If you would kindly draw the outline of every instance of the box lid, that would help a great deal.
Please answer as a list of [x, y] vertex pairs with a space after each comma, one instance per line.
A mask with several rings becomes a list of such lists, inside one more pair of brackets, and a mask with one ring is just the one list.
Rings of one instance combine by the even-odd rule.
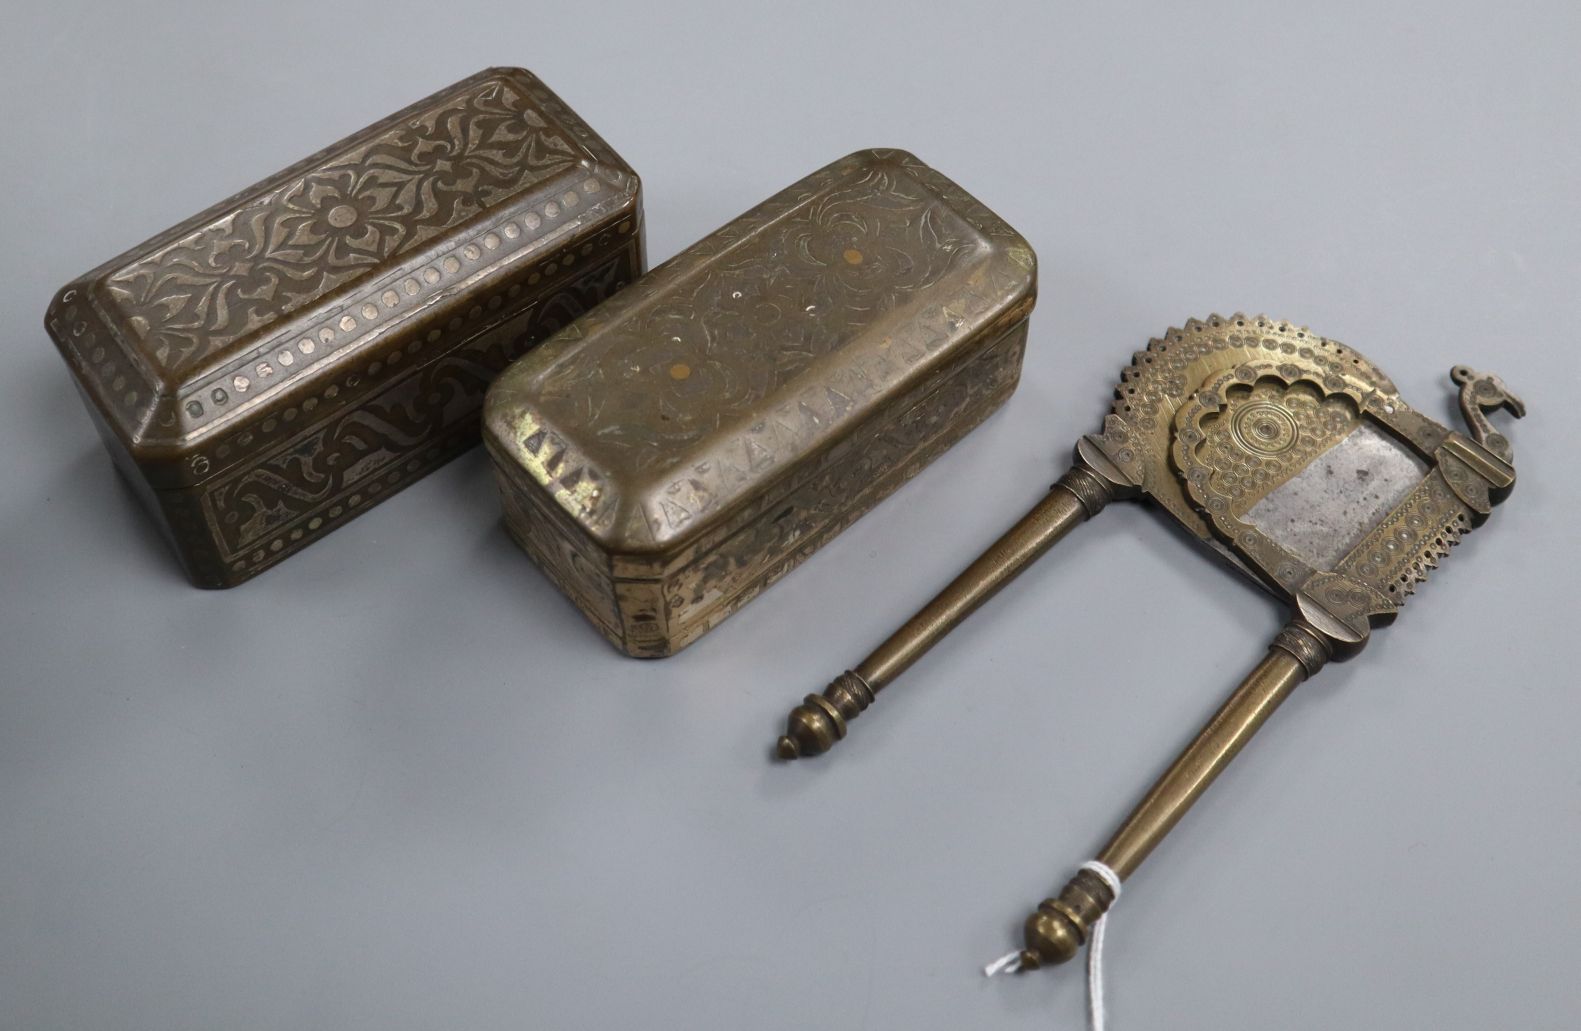
[[494, 384], [485, 405], [485, 438], [498, 457], [540, 484], [605, 551], [618, 556], [677, 552], [729, 518], [734, 510], [842, 438], [939, 367], [992, 342], [1029, 313], [1036, 297], [1035, 256], [1027, 241], [960, 187], [907, 152], [866, 149], [812, 174], [695, 244], [514, 363]]
[[[158, 485], [193, 482], [214, 471], [212, 457], [193, 450], [273, 404], [378, 347], [396, 330], [592, 223], [635, 206], [638, 182], [628, 166], [536, 77], [523, 69], [499, 68], [483, 71], [386, 118], [128, 251], [61, 290], [45, 322], [106, 422]], [[340, 406], [355, 404], [356, 382], [338, 389]], [[246, 449], [245, 437], [225, 450], [235, 462]]]

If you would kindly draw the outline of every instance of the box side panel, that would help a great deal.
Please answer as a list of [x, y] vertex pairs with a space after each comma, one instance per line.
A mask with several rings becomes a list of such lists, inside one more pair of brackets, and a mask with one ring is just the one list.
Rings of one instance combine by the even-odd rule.
[[92, 284], [87, 278], [68, 283], [52, 299], [44, 319], [46, 331], [69, 368], [79, 392], [94, 414], [96, 425], [108, 443], [112, 436], [131, 461], [129, 447], [160, 401], [151, 375], [135, 353], [121, 346], [112, 327], [106, 323], [88, 297]]
[[541, 490], [513, 475], [506, 464], [490, 449], [496, 484], [502, 500], [505, 528], [520, 547], [605, 638], [618, 648], [624, 648], [624, 630], [606, 560], [551, 502], [545, 503]]
[[[243, 432], [278, 437], [274, 446], [260, 449], [256, 458], [192, 487], [160, 491], [160, 495], [195, 499], [197, 510], [188, 531], [210, 542], [225, 585], [238, 583], [278, 562], [477, 443], [481, 403], [489, 383], [509, 362], [549, 334], [591, 309], [641, 274], [642, 248], [639, 223], [630, 233], [617, 235], [614, 249], [582, 259], [547, 283], [537, 271], [493, 284], [490, 294], [467, 297], [471, 307], [440, 328], [409, 335], [405, 344], [343, 371], [335, 381], [315, 383], [316, 392], [267, 415]], [[337, 397], [369, 378], [386, 382], [350, 407], [336, 405]], [[509, 298], [520, 307], [502, 321], [495, 316]]]
[[669, 640], [663, 583], [654, 581], [614, 581], [615, 594], [624, 632], [623, 652], [635, 658], [654, 658], [667, 656], [676, 650]]
[[127, 484], [143, 508], [155, 522], [162, 536], [171, 547], [191, 580], [200, 586], [204, 586], [194, 555], [189, 555], [183, 539], [177, 532], [173, 521], [165, 510], [161, 493], [153, 489], [129, 452], [106, 421], [82, 380], [76, 379], [74, 384], [116, 470]]
[[510, 457], [501, 453], [490, 438], [485, 437], [503, 504], [505, 524], [513, 539], [609, 642], [632, 657], [654, 657], [668, 654], [663, 584], [657, 580], [613, 580], [609, 557], [555, 500], [544, 487], [522, 471]]
[[662, 637], [627, 644], [641, 647], [632, 654], [663, 655], [674, 653], [723, 620], [805, 559], [908, 480], [983, 421], [1009, 397], [1018, 383], [1028, 327], [1024, 320], [948, 374], [925, 383], [833, 447], [789, 490], [758, 507], [758, 515], [725, 539], [663, 576], [664, 630]]
[[81, 381], [76, 381], [78, 392], [116, 470], [127, 484], [172, 550], [189, 580], [196, 586], [204, 588], [228, 587], [228, 577], [212, 536], [202, 516], [200, 498], [195, 491], [165, 491], [154, 489], [131, 454], [105, 419]]

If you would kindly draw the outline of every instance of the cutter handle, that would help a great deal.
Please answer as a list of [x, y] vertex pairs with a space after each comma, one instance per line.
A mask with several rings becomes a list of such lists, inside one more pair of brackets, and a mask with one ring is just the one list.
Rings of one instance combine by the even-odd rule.
[[[1190, 808], [1296, 686], [1323, 667], [1332, 653], [1328, 638], [1298, 617], [1287, 624], [1271, 645], [1267, 656], [1248, 674], [1235, 691], [1132, 811], [1097, 857], [1122, 879], [1128, 878]], [[1114, 901], [1114, 893], [1097, 875], [1085, 870], [1072, 877], [1057, 897], [1044, 900], [1027, 920], [1020, 970], [1056, 964], [1072, 959], [1088, 939], [1093, 925]]]
[[1103, 509], [1117, 494], [1112, 484], [1079, 459], [1036, 505], [948, 585], [858, 665], [834, 679], [821, 695], [812, 693], [788, 715], [786, 733], [777, 740], [777, 755], [786, 760], [823, 753], [846, 735], [848, 723], [871, 705], [877, 694], [971, 614], [1077, 526]]

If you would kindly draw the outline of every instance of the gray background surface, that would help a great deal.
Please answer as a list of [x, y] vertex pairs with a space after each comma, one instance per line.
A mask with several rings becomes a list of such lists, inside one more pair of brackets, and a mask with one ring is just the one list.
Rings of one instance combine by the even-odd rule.
[[[1575, 666], [1581, 102], [1578, 5], [1049, 5], [447, 4], [38, 4], [7, 11], [0, 63], [3, 340], [0, 383], [0, 1026], [19, 1029], [1073, 1027], [1083, 1018], [1079, 969], [986, 983], [977, 967], [1009, 947], [1027, 908], [1064, 880], [1261, 652], [1283, 617], [1271, 602], [1183, 544], [1154, 513], [1120, 505], [1045, 560], [905, 678], [830, 761], [774, 766], [767, 753], [787, 706], [863, 653], [1041, 494], [1077, 436], [1095, 426], [1130, 352], [1185, 317], [1244, 308], [1298, 321], [1364, 350], [1429, 414], [1450, 417], [1452, 362], [1497, 370], [1529, 403], [1514, 437], [1521, 486], [1362, 656], [1301, 690], [1128, 887], [1111, 928], [1111, 1004], [1117, 1028], [1565, 1028], [1581, 1022], [1581, 758]], [[774, 589], [679, 658], [644, 665], [613, 653], [505, 538], [482, 453], [472, 453], [240, 590], [192, 590], [111, 469], [39, 323], [51, 292], [70, 277], [242, 186], [489, 63], [533, 67], [643, 174], [654, 263], [807, 172], [860, 146], [905, 146], [958, 180], [1028, 236], [1041, 255], [1042, 289], [1021, 389], [1002, 413]]]

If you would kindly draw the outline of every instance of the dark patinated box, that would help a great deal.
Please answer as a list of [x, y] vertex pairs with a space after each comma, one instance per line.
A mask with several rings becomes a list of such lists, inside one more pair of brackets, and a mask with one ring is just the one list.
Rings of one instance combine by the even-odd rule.
[[497, 373], [532, 344], [587, 311], [641, 274], [644, 266], [639, 179], [596, 134], [531, 72], [506, 68], [484, 71], [392, 115], [113, 259], [59, 291], [45, 319], [118, 466], [160, 521], [194, 584], [207, 587], [233, 586], [317, 539], [476, 442], [484, 390]]
[[670, 655], [724, 619], [911, 477], [1005, 402], [1017, 384], [1036, 283], [1034, 252], [1021, 236], [953, 182], [906, 152], [861, 151], [819, 170], [686, 250], [513, 365], [488, 392], [484, 430], [513, 536], [610, 641], [635, 657]]

